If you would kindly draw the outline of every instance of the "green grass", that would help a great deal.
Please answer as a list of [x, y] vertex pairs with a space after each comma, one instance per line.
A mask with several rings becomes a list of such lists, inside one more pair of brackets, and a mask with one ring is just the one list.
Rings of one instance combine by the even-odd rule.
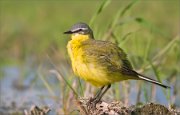
[[[170, 1], [162, 1], [164, 0], [154, 1], [129, 0], [115, 1], [108, 0], [100, 1], [80, 1], [82, 0], [74, 1], [8, 1], [2, 0], [0, 4], [1, 11], [0, 22], [1, 26], [0, 41], [0, 59], [1, 57], [0, 66], [2, 68], [7, 66], [16, 65], [22, 66], [27, 64], [27, 66], [40, 68], [38, 72], [38, 77], [43, 81], [44, 85], [52, 96], [55, 96], [53, 86], [50, 85], [46, 79], [47, 75], [40, 69], [44, 69], [42, 64], [47, 62], [52, 69], [50, 72], [56, 75], [60, 83], [55, 85], [61, 91], [60, 98], [61, 107], [59, 111], [62, 111], [68, 115], [68, 111], [73, 111], [76, 107], [71, 105], [72, 100], [73, 100], [79, 96], [87, 95], [91, 95], [95, 93], [96, 89], [88, 85], [82, 80], [75, 77], [72, 71], [66, 49], [66, 45], [69, 39], [68, 36], [63, 35], [62, 33], [75, 23], [83, 21], [91, 25], [96, 39], [108, 40], [116, 43], [125, 50], [134, 68], [139, 71], [153, 78], [164, 82], [167, 78], [169, 84], [177, 91], [177, 86], [173, 86], [180, 72], [179, 66], [180, 64], [180, 31], [179, 24], [180, 16], [178, 3], [180, 3], [178, 0]], [[135, 86], [128, 81], [114, 84], [110, 91], [109, 90], [104, 99], [110, 98], [126, 102], [130, 101], [127, 98], [133, 85], [136, 89], [140, 96], [144, 92], [145, 101], [150, 101], [150, 96], [156, 88], [151, 85], [137, 82]], [[164, 90], [164, 95], [166, 96], [168, 101], [170, 101], [172, 96]], [[150, 92], [147, 91], [147, 87], [152, 87]], [[174, 72], [175, 76], [171, 76]], [[29, 66], [29, 60], [31, 64]], [[49, 72], [46, 68], [45, 70]]]

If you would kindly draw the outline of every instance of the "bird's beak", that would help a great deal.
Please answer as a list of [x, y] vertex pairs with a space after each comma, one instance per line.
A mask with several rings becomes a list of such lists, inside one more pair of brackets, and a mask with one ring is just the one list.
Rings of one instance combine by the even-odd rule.
[[63, 33], [65, 34], [70, 34], [74, 33], [70, 30], [69, 30], [65, 32]]

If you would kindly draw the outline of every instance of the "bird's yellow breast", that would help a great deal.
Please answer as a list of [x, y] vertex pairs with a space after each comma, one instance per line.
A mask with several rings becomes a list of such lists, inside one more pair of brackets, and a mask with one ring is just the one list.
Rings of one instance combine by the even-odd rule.
[[76, 75], [82, 78], [87, 81], [96, 86], [102, 86], [106, 84], [108, 84], [108, 80], [104, 79], [103, 81], [102, 79], [104, 75], [104, 71], [101, 71], [101, 69], [97, 69], [97, 66], [99, 66], [95, 63], [89, 63], [87, 59], [84, 56], [84, 51], [82, 46], [82, 42], [86, 40], [90, 40], [88, 35], [73, 35], [72, 38], [72, 40], [68, 42], [67, 49], [68, 49], [68, 53], [71, 59], [72, 65], [73, 70]]

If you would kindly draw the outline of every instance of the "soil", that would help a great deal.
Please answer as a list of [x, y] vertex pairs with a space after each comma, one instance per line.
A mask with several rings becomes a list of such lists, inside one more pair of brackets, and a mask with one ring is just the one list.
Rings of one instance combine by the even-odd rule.
[[94, 107], [89, 107], [89, 105], [87, 105], [88, 99], [80, 99], [78, 103], [77, 101], [77, 105], [78, 105], [80, 109], [80, 113], [84, 115], [180, 115], [180, 111], [170, 108], [168, 108], [162, 105], [154, 103], [149, 103], [144, 105], [138, 106], [124, 106], [124, 104], [122, 102], [118, 101], [111, 102], [109, 103], [102, 101], [96, 104], [96, 108], [94, 110]]
[[[124, 104], [122, 102], [118, 101], [114, 101], [109, 103], [102, 101], [96, 104], [95, 106], [87, 104], [88, 101], [89, 103], [89, 99], [87, 99], [81, 98], [76, 101], [76, 104], [79, 110], [79, 111], [78, 115], [180, 115], [180, 110], [169, 108], [168, 108], [163, 105], [158, 104], [154, 103], [149, 103], [144, 105], [136, 106], [135, 105], [131, 106], [124, 106]], [[35, 105], [32, 105], [32, 107], [28, 109], [22, 108], [17, 108], [12, 105], [12, 107], [0, 107], [0, 115], [55, 115], [51, 113], [53, 112], [51, 111], [56, 109], [52, 108], [50, 108], [46, 106], [42, 107], [39, 107]], [[62, 115], [64, 114], [59, 114]], [[57, 113], [55, 114], [57, 115]]]

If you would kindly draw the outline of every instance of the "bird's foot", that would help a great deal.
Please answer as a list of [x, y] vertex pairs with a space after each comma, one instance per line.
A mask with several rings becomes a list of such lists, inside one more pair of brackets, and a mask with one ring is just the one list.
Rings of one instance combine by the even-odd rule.
[[91, 109], [94, 110], [96, 109], [96, 104], [100, 102], [101, 101], [97, 98], [90, 98], [90, 99], [87, 103], [87, 107], [89, 111]]

